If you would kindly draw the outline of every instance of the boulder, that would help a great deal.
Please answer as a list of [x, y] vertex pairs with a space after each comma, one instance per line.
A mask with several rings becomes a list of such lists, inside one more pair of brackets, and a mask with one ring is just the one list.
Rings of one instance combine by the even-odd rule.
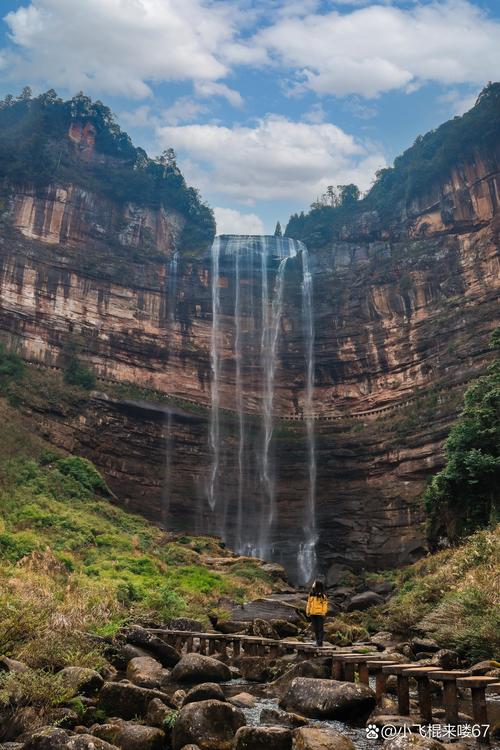
[[127, 678], [136, 685], [147, 688], [159, 688], [168, 680], [169, 672], [155, 659], [148, 656], [139, 656], [130, 660], [127, 666]]
[[263, 708], [260, 715], [260, 723], [263, 725], [278, 725], [290, 728], [295, 728], [307, 725], [309, 720], [297, 714], [287, 712], [277, 708]]
[[181, 708], [183, 702], [186, 695], [186, 691], [181, 689], [177, 689], [173, 694], [171, 698], [172, 705], [176, 708]]
[[382, 651], [396, 646], [400, 639], [401, 638], [387, 631], [379, 631], [370, 637], [370, 642], [377, 647], [377, 649]]
[[253, 635], [264, 638], [278, 640], [279, 638], [278, 634], [271, 623], [263, 619], [256, 618], [253, 623]]
[[27, 665], [20, 661], [10, 658], [6, 656], [0, 656], [0, 672], [23, 672], [28, 669]]
[[347, 607], [347, 611], [363, 611], [372, 607], [383, 603], [384, 601], [383, 597], [373, 591], [367, 591], [354, 595], [350, 600]]
[[236, 706], [240, 708], [251, 708], [255, 706], [256, 702], [256, 698], [248, 693], [243, 692], [235, 695], [229, 698], [228, 700], [231, 704]]
[[175, 723], [172, 735], [172, 750], [180, 750], [186, 745], [195, 744], [202, 750], [231, 750], [235, 734], [240, 727], [245, 725], [245, 718], [242, 711], [228, 703], [215, 700], [207, 700], [188, 704], [181, 709]]
[[94, 727], [92, 731], [94, 736], [106, 741], [124, 750], [162, 750], [166, 739], [166, 735], [161, 729], [116, 719], [111, 722]]
[[411, 640], [410, 643], [414, 652], [430, 652], [432, 653], [438, 651], [440, 647], [435, 640], [427, 638], [420, 638], [416, 637]]
[[293, 736], [293, 750], [355, 750], [355, 747], [351, 740], [338, 732], [330, 728], [316, 727], [303, 727], [294, 731]]
[[207, 682], [196, 686], [190, 689], [185, 696], [182, 702], [182, 706], [195, 702], [205, 700], [216, 699], [214, 700], [224, 701], [226, 700], [225, 696], [220, 686], [216, 683]]
[[300, 624], [303, 620], [302, 616], [295, 607], [289, 604], [271, 599], [265, 598], [261, 598], [243, 605], [233, 606], [230, 619], [234, 621], [252, 621], [259, 619], [270, 621], [277, 619], [289, 621], [295, 624]]
[[292, 746], [292, 734], [290, 730], [284, 727], [273, 726], [269, 727], [243, 726], [237, 732], [234, 741], [234, 750], [291, 750]]
[[422, 736], [418, 733], [413, 733], [407, 734], [405, 733], [393, 738], [385, 740], [382, 746], [382, 750], [444, 750], [444, 744], [435, 739]]
[[45, 727], [34, 733], [31, 736], [24, 745], [24, 750], [116, 750], [116, 746], [89, 734], [83, 734], [71, 735], [63, 729], [52, 727]]
[[371, 586], [371, 590], [378, 594], [383, 596], [387, 598], [388, 595], [391, 594], [395, 587], [394, 583], [387, 581], [382, 581], [378, 582], [374, 582]]
[[102, 688], [104, 681], [100, 674], [94, 670], [88, 668], [72, 666], [68, 666], [60, 671], [59, 675], [64, 685], [68, 688], [74, 691], [75, 695], [80, 694], [87, 696], [95, 695]]
[[171, 646], [154, 634], [139, 626], [134, 626], [127, 631], [125, 635], [127, 643], [143, 648], [152, 653], [160, 662], [165, 667], [174, 667], [180, 659], [179, 653]]
[[469, 668], [471, 675], [478, 676], [483, 676], [487, 674], [491, 670], [495, 668], [498, 664], [498, 662], [491, 660], [486, 660], [476, 663]]
[[106, 682], [100, 692], [98, 700], [98, 705], [108, 716], [116, 716], [125, 719], [132, 719], [137, 716], [145, 716], [147, 712], [149, 704], [155, 698], [159, 698], [165, 705], [170, 706], [170, 698], [164, 693], [156, 690], [138, 687], [129, 682], [121, 681], [123, 682]]
[[266, 562], [261, 565], [261, 570], [265, 572], [270, 576], [273, 581], [287, 581], [287, 575], [286, 571], [284, 567], [278, 563], [272, 562]]
[[236, 663], [243, 678], [248, 681], [261, 683], [270, 681], [275, 676], [272, 669], [275, 663], [275, 660], [270, 658], [255, 656], [242, 656], [237, 659]]
[[107, 657], [114, 667], [121, 671], [125, 671], [129, 662], [134, 658], [139, 657], [153, 657], [153, 654], [145, 649], [133, 645], [128, 643], [121, 643], [107, 650]]
[[168, 626], [169, 630], [175, 630], [187, 632], [204, 632], [204, 627], [201, 622], [191, 618], [181, 617], [176, 618], [172, 618], [169, 622]]
[[456, 669], [459, 665], [459, 656], [456, 651], [448, 649], [441, 649], [432, 655], [431, 664], [439, 667], [444, 670], [451, 670]]
[[155, 698], [149, 703], [145, 719], [146, 723], [151, 726], [160, 728], [164, 728], [166, 719], [175, 714], [175, 710], [167, 706], [159, 699]]
[[303, 715], [311, 718], [326, 719], [353, 719], [364, 720], [375, 706], [375, 695], [372, 689], [364, 685], [331, 680], [298, 677], [293, 679], [279, 703], [280, 707]]
[[292, 622], [286, 620], [278, 619], [274, 619], [270, 622], [280, 638], [294, 637], [298, 635], [299, 629], [297, 625]]
[[225, 682], [231, 680], [231, 671], [225, 664], [211, 657], [192, 653], [183, 656], [173, 669], [170, 676], [171, 682], [176, 683]]
[[287, 690], [291, 682], [297, 677], [305, 677], [321, 679], [329, 677], [329, 671], [328, 664], [321, 660], [308, 660], [294, 664], [281, 676], [271, 683], [274, 694], [280, 696]]

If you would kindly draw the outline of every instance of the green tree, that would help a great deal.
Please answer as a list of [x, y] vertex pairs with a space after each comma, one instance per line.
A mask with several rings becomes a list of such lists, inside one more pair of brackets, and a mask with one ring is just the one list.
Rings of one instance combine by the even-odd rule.
[[[464, 398], [464, 408], [458, 421], [452, 429], [445, 444], [446, 467], [433, 477], [424, 495], [424, 503], [428, 518], [428, 538], [432, 547], [437, 547], [441, 538], [453, 544], [465, 536], [496, 521], [500, 503], [500, 355], [489, 367], [487, 374], [476, 381], [467, 389]], [[497, 351], [500, 347], [500, 327], [492, 335], [491, 344]]]
[[283, 235], [281, 225], [279, 221], [278, 221], [274, 232], [274, 236], [278, 237], [282, 237]]
[[360, 190], [356, 185], [351, 183], [351, 184], [337, 186], [339, 193], [339, 205], [343, 207], [347, 207], [351, 206], [355, 204], [359, 201], [360, 197]]
[[74, 341], [70, 341], [65, 345], [64, 356], [65, 360], [64, 375], [64, 379], [66, 383], [80, 387], [90, 391], [95, 385], [96, 380], [93, 372], [82, 364], [78, 356], [79, 352], [79, 345]]

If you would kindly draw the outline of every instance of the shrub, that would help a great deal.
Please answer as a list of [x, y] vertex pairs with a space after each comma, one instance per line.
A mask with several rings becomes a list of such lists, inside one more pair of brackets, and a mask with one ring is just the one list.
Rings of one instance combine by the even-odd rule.
[[65, 685], [60, 675], [39, 669], [29, 669], [22, 672], [12, 672], [0, 673], [0, 705], [21, 707], [26, 706], [31, 706], [37, 709], [41, 713], [46, 713], [50, 709], [63, 703], [74, 696], [74, 691]]

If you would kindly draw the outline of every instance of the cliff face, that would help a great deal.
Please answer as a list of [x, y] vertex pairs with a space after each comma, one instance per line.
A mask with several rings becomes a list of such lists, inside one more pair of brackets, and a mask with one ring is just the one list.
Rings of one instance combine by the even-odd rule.
[[[424, 195], [410, 202], [398, 221], [385, 225], [375, 211], [363, 214], [352, 224], [339, 227], [338, 237], [322, 250], [311, 249], [314, 286], [315, 350], [315, 409], [318, 458], [317, 497], [320, 563], [333, 580], [341, 565], [374, 568], [398, 564], [420, 554], [425, 547], [419, 499], [427, 477], [442, 464], [442, 443], [456, 414], [465, 385], [483, 369], [489, 357], [488, 338], [498, 321], [500, 205], [499, 151], [492, 151], [457, 166]], [[28, 361], [47, 369], [64, 367], [64, 345], [76, 338], [83, 358], [100, 377], [99, 393], [66, 411], [39, 399], [27, 399], [22, 407], [56, 445], [87, 455], [103, 470], [112, 489], [131, 508], [181, 531], [221, 531], [206, 502], [206, 477], [209, 470], [208, 425], [211, 319], [210, 262], [208, 255], [196, 261], [183, 256], [179, 241], [184, 219], [175, 211], [120, 204], [70, 183], [41, 188], [4, 185], [0, 247], [0, 331]], [[291, 262], [287, 275], [275, 394], [278, 516], [274, 554], [293, 571], [307, 490], [307, 460], [301, 416], [305, 400], [304, 355], [295, 265]], [[222, 311], [221, 406], [227, 410], [225, 426], [228, 442], [235, 441], [235, 325], [230, 301], [235, 280], [229, 267], [221, 271], [220, 287]], [[126, 383], [170, 397], [167, 406], [157, 407], [112, 395], [117, 383]], [[256, 386], [245, 395], [245, 410], [251, 415], [261, 412], [261, 389]], [[235, 519], [234, 492], [225, 499], [229, 528]], [[84, 151], [92, 146], [92, 134], [78, 133]], [[235, 470], [229, 459], [224, 468], [228, 488]], [[253, 325], [249, 312], [245, 325]]]

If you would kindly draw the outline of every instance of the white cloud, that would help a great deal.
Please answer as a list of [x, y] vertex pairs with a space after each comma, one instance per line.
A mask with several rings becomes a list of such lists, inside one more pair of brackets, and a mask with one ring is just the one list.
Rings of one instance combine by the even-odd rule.
[[401, 88], [411, 90], [425, 81], [434, 81], [449, 85], [467, 82], [481, 84], [496, 77], [500, 68], [500, 23], [487, 16], [475, 5], [465, 0], [448, 0], [444, 2], [418, 3], [407, 9], [378, 4], [342, 12], [315, 13], [281, 20], [257, 33], [254, 39], [255, 46], [264, 49], [284, 66], [295, 70], [300, 88], [311, 90], [320, 95], [345, 95], [356, 93], [366, 97], [374, 97], [383, 92]]
[[161, 112], [161, 116], [156, 120], [161, 120], [169, 125], [174, 125], [195, 120], [198, 115], [206, 111], [206, 108], [200, 103], [188, 97], [181, 97], [169, 107]]
[[220, 207], [215, 207], [214, 211], [217, 227], [217, 234], [264, 234], [264, 226], [262, 221], [259, 216], [254, 213], [243, 213], [235, 209]]
[[384, 156], [376, 146], [361, 142], [334, 125], [325, 123], [318, 124], [292, 121], [280, 116], [269, 115], [252, 127], [236, 126], [232, 128], [212, 124], [163, 127], [156, 131], [162, 147], [172, 146], [177, 150], [182, 168], [189, 180], [201, 187], [204, 193], [228, 196], [242, 204], [253, 205], [256, 201], [291, 199], [308, 203], [323, 192], [327, 185], [354, 182], [362, 189], [368, 188], [375, 171], [385, 164]]
[[228, 69], [218, 53], [225, 43], [231, 42], [235, 34], [235, 10], [223, 3], [207, 5], [201, 0], [87, 0], [83, 3], [60, 0], [31, 0], [30, 5], [8, 13], [5, 20], [10, 29], [11, 40], [18, 47], [11, 74], [19, 79], [37, 81], [74, 91], [79, 89], [117, 94], [140, 98], [150, 95], [152, 83], [169, 80], [214, 81], [226, 76]]
[[204, 82], [197, 82], [195, 85], [195, 91], [197, 95], [204, 98], [221, 97], [225, 98], [229, 103], [235, 107], [241, 107], [243, 104], [243, 99], [239, 92], [231, 88], [224, 84], [211, 81], [206, 81]]

